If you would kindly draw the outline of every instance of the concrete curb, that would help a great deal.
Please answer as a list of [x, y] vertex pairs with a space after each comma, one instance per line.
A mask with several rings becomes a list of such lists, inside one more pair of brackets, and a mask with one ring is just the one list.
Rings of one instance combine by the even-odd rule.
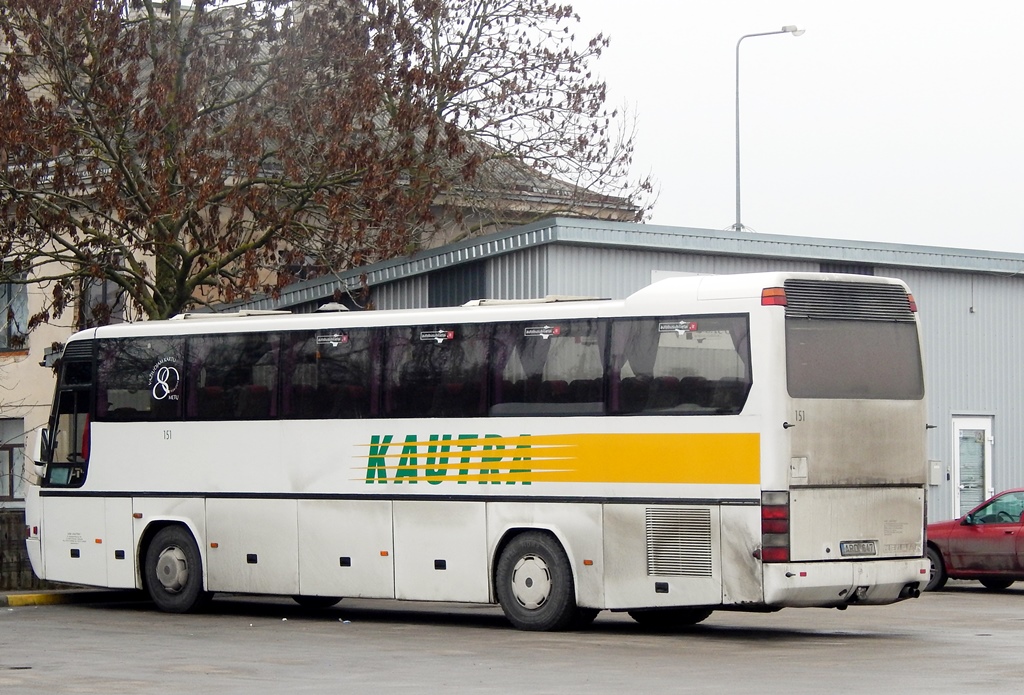
[[17, 591], [5, 593], [0, 593], [0, 607], [15, 607], [64, 604], [97, 603], [137, 600], [144, 600], [143, 592], [128, 590], [51, 590], [49, 591]]

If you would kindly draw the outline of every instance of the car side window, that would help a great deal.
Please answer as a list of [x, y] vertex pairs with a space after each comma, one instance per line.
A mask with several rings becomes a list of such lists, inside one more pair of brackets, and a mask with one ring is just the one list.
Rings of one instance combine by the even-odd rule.
[[1017, 524], [1021, 522], [1021, 516], [1024, 511], [1024, 493], [1017, 492], [1002, 495], [992, 500], [984, 506], [976, 510], [971, 516], [971, 523], [978, 525], [999, 523], [1004, 524], [1012, 523]]

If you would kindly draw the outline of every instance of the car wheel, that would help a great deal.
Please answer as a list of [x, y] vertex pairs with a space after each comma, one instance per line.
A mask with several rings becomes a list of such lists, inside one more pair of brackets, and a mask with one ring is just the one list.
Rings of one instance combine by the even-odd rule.
[[939, 590], [945, 585], [948, 578], [941, 555], [937, 549], [929, 546], [926, 552], [930, 565], [930, 571], [929, 580], [925, 587], [925, 591], [935, 591]]

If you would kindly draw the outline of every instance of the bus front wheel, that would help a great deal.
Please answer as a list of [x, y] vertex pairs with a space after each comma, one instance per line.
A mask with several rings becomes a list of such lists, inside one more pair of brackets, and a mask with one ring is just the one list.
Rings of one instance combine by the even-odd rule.
[[546, 533], [531, 531], [516, 535], [502, 551], [496, 570], [496, 592], [504, 614], [513, 625], [521, 630], [542, 631], [561, 630], [585, 623], [576, 604], [573, 578], [568, 558], [558, 541]]
[[166, 527], [158, 531], [147, 548], [144, 567], [147, 591], [155, 604], [162, 612], [185, 613], [193, 611], [202, 605], [209, 595], [203, 591], [203, 570], [198, 547], [191, 533], [183, 527], [175, 525]]

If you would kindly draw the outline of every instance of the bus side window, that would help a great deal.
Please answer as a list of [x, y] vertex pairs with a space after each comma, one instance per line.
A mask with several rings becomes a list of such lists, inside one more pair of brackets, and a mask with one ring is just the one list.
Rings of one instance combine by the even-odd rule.
[[189, 339], [190, 368], [192, 397], [189, 402], [188, 414], [190, 418], [202, 420], [254, 420], [270, 418], [276, 414], [277, 338], [261, 333], [237, 333], [194, 337]]
[[385, 368], [385, 412], [393, 417], [476, 417], [484, 414], [486, 377], [489, 358], [491, 328], [490, 324], [463, 324], [448, 326], [420, 326], [391, 328], [387, 330], [387, 352]]
[[51, 437], [52, 453], [52, 462], [76, 462], [82, 460], [83, 436], [88, 415], [87, 404], [88, 391], [64, 390], [59, 393], [56, 414], [56, 426]]
[[93, 394], [94, 344], [86, 341], [78, 341], [65, 348], [52, 410], [49, 419], [45, 447], [40, 450], [41, 461], [36, 462], [45, 466], [44, 486], [78, 487], [84, 483], [90, 443], [90, 420], [94, 398]]
[[616, 320], [613, 325], [611, 343], [610, 411], [616, 414], [645, 413], [688, 414], [737, 414], [743, 409], [751, 383], [749, 360], [748, 320], [745, 315], [721, 316], [668, 317]]
[[184, 338], [171, 337], [139, 337], [133, 338], [102, 340], [99, 347], [97, 379], [97, 399], [95, 417], [97, 421], [134, 422], [147, 421], [171, 421], [180, 419], [182, 406]]
[[604, 409], [604, 357], [606, 322], [591, 319], [552, 322], [520, 323], [499, 327], [495, 333], [493, 389], [491, 415], [601, 415]]
[[283, 417], [297, 419], [362, 418], [371, 417], [375, 410], [375, 386], [378, 363], [374, 358], [378, 343], [375, 329], [358, 328], [354, 329], [326, 329], [315, 332], [294, 333], [286, 339], [283, 348], [281, 395]]

